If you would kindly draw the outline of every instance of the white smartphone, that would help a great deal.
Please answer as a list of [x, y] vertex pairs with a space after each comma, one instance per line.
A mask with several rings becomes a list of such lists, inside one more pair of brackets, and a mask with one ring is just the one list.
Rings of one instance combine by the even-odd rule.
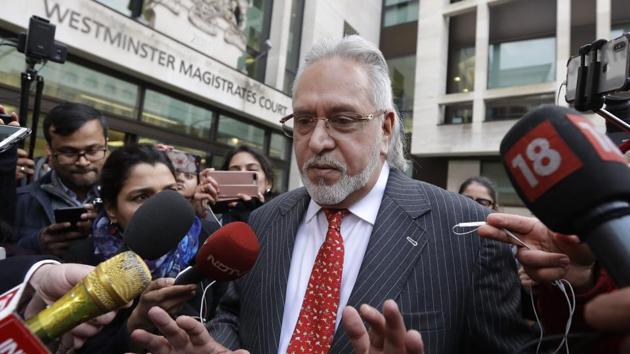
[[19, 127], [8, 125], [0, 125], [0, 152], [5, 151], [11, 147], [15, 144], [18, 143], [31, 133], [30, 129], [23, 127]]
[[[617, 91], [630, 89], [630, 33], [626, 33], [621, 36], [610, 41], [603, 45], [599, 52], [601, 53], [601, 57], [599, 58], [601, 62], [597, 92], [598, 94], [602, 94]], [[578, 71], [580, 64], [580, 56], [572, 56], [567, 63], [566, 91], [565, 100], [570, 103], [575, 101]], [[590, 60], [590, 54], [586, 56], [586, 65]]]

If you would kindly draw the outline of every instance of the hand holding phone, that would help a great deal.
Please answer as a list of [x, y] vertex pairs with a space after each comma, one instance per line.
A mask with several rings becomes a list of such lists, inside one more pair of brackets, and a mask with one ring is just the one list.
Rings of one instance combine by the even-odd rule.
[[237, 200], [242, 198], [244, 196], [254, 197], [259, 194], [257, 182], [257, 174], [253, 171], [211, 171], [213, 170], [207, 172], [206, 176], [213, 179], [217, 182], [219, 190], [218, 189], [217, 201]]

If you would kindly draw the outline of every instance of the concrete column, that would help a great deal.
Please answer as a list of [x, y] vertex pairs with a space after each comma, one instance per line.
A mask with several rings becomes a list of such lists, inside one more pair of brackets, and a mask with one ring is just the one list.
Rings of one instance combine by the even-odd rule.
[[[566, 78], [566, 64], [572, 53], [570, 53], [571, 49], [571, 0], [557, 0], [556, 33], [556, 85], [558, 88]], [[562, 96], [556, 100], [561, 105], [568, 106], [564, 98]]]
[[289, 32], [290, 27], [292, 0], [274, 0], [270, 33], [270, 41], [272, 46], [267, 55], [265, 83], [279, 90], [283, 89], [284, 78], [286, 65], [286, 57], [288, 48]]
[[481, 165], [479, 160], [449, 160], [448, 165], [447, 190], [457, 192], [461, 184], [468, 178], [474, 176], [478, 176], [480, 172]]
[[610, 30], [611, 32], [611, 0], [596, 0], [596, 38], [598, 39], [602, 38], [607, 39], [611, 39]]
[[477, 7], [476, 14], [475, 65], [475, 75], [473, 107], [473, 126], [480, 128], [485, 118], [485, 108], [484, 95], [487, 88], [488, 66], [489, 36], [489, 9], [487, 1], [480, 1]]

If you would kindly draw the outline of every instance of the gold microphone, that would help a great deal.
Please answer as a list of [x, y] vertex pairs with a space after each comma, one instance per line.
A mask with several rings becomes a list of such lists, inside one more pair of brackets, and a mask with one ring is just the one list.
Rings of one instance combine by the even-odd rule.
[[26, 321], [27, 327], [44, 342], [58, 337], [80, 324], [88, 320], [123, 306], [142, 293], [151, 281], [151, 273], [142, 259], [132, 251], [125, 251], [101, 263], [80, 282], [61, 298], [34, 317]]

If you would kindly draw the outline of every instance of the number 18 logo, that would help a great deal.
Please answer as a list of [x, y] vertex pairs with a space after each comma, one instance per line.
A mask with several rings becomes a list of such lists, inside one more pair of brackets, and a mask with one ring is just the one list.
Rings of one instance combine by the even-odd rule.
[[504, 156], [505, 163], [517, 183], [519, 188], [525, 195], [529, 202], [533, 202], [550, 188], [582, 166], [582, 162], [570, 149], [550, 122], [546, 121], [537, 126], [520, 139]]

